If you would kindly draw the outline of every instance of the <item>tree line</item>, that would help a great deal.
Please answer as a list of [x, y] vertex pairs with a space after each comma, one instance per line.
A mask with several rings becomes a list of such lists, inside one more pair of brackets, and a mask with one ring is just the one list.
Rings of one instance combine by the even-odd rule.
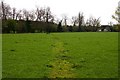
[[[79, 12], [77, 16], [72, 16], [71, 21], [72, 21], [72, 25], [67, 25], [67, 17], [65, 14], [62, 20], [55, 20], [55, 17], [51, 11], [50, 7], [42, 8], [44, 7], [36, 7], [36, 9], [34, 10], [29, 11], [25, 9], [19, 10], [18, 10], [15, 8], [11, 8], [10, 5], [7, 4], [2, 1], [0, 5], [0, 19], [2, 19], [2, 32], [5, 33], [20, 33], [43, 32], [49, 33], [52, 32], [95, 32], [101, 27], [100, 18], [95, 18], [91, 16], [86, 22], [84, 19], [84, 14], [81, 12]], [[120, 31], [120, 30], [116, 29], [117, 28], [112, 25], [109, 26], [112, 27], [110, 31]], [[114, 19], [117, 19], [115, 18], [117, 17], [113, 16]]]

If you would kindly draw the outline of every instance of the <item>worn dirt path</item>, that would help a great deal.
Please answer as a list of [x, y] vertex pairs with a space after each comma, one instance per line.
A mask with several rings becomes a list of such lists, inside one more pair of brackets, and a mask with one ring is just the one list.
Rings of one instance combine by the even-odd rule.
[[54, 37], [53, 35], [53, 37], [55, 40], [53, 45], [51, 46], [53, 46], [52, 51], [55, 56], [54, 55], [54, 60], [49, 64], [52, 65], [52, 70], [49, 75], [50, 78], [74, 78], [75, 76], [74, 72], [73, 74], [72, 64], [68, 61], [69, 57], [68, 54], [69, 56], [68, 50], [66, 50], [64, 46], [64, 42], [60, 41], [61, 40], [57, 37]]

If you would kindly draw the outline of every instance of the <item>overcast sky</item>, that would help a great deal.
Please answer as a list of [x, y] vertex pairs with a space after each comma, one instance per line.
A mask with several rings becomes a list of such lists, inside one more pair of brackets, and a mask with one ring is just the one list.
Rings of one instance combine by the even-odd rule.
[[111, 16], [113, 15], [115, 10], [118, 5], [119, 0], [1, 0], [8, 4], [12, 7], [16, 7], [17, 9], [21, 9], [26, 8], [24, 9], [31, 10], [36, 9], [36, 6], [43, 7], [47, 7], [48, 5], [51, 9], [52, 13], [58, 17], [60, 19], [61, 19], [63, 14], [67, 15], [70, 20], [72, 16], [74, 16], [78, 15], [79, 12], [83, 12], [85, 17], [85, 19], [87, 19], [91, 16], [93, 16], [97, 18], [100, 17], [101, 23], [104, 24], [108, 24], [108, 22], [113, 21], [111, 22], [115, 22], [115, 20], [113, 20]]

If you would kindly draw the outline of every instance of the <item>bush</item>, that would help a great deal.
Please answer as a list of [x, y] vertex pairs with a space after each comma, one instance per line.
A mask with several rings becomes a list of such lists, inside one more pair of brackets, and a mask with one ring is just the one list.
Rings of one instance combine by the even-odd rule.
[[120, 32], [120, 24], [115, 25], [113, 27], [113, 31], [118, 32]]
[[7, 27], [8, 33], [13, 32], [11, 33], [15, 33], [15, 31], [16, 21], [11, 19], [8, 19], [7, 22]]

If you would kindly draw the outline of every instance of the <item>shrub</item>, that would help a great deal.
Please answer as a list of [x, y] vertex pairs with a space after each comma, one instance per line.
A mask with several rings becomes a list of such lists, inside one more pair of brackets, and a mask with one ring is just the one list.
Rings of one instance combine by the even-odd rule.
[[15, 31], [16, 21], [11, 19], [8, 19], [7, 21], [7, 25], [8, 33], [13, 32], [11, 33], [15, 33]]
[[120, 32], [120, 24], [115, 25], [113, 27], [113, 31], [118, 32]]

